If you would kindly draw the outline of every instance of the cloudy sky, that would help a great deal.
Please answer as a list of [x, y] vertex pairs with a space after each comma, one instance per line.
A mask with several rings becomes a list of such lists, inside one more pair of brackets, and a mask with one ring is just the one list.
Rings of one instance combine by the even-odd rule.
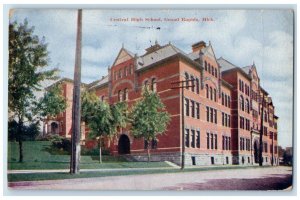
[[[170, 42], [187, 53], [191, 52], [191, 44], [202, 40], [211, 42], [217, 58], [222, 57], [241, 67], [255, 63], [259, 72], [262, 86], [269, 92], [276, 107], [276, 113], [279, 117], [279, 144], [284, 147], [292, 145], [292, 134], [293, 66], [293, 13], [289, 10], [168, 10], [83, 10], [82, 82], [89, 83], [107, 74], [107, 67], [111, 66], [123, 43], [125, 48], [139, 55], [144, 54], [144, 49], [154, 44], [156, 39], [161, 45]], [[51, 67], [59, 67], [62, 76], [72, 78], [74, 69], [77, 11], [61, 9], [51, 10], [47, 9], [31, 10], [22, 9], [10, 11], [10, 20], [21, 22], [26, 18], [31, 26], [35, 26], [35, 33], [39, 36], [45, 36], [50, 53]], [[198, 18], [199, 22], [165, 22], [164, 18], [174, 19], [179, 18]], [[133, 18], [161, 18], [161, 22], [134, 22], [129, 20]], [[111, 19], [128, 18], [128, 22], [116, 22]], [[203, 17], [214, 21], [202, 21]]]

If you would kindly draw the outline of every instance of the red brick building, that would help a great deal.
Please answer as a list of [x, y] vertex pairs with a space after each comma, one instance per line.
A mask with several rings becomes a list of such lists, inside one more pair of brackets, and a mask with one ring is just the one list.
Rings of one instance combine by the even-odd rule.
[[[170, 43], [162, 46], [157, 43], [147, 49], [144, 55], [138, 56], [122, 47], [112, 65], [108, 70], [108, 75], [90, 84], [83, 84], [83, 87], [91, 91], [95, 91], [99, 98], [112, 104], [119, 101], [127, 101], [130, 106], [140, 99], [142, 88], [148, 86], [153, 90], [158, 93], [171, 117], [171, 121], [165, 134], [158, 137], [159, 141], [152, 144], [152, 161], [168, 160], [180, 164], [184, 152], [186, 165], [237, 164], [250, 165], [258, 163], [259, 137], [261, 122], [261, 96], [265, 95], [265, 103], [263, 107], [263, 125], [264, 129], [263, 140], [263, 164], [278, 164], [277, 143], [277, 122], [278, 118], [275, 114], [275, 109], [270, 96], [260, 85], [260, 81], [255, 64], [241, 68], [222, 58], [216, 59], [212, 45], [202, 41], [192, 45], [192, 52], [187, 54]], [[106, 142], [106, 146], [113, 155], [126, 154], [137, 160], [146, 160], [147, 158], [144, 140], [133, 138], [130, 134], [130, 130], [124, 129], [112, 140]], [[45, 125], [47, 132], [53, 132], [70, 138], [71, 130], [71, 112], [73, 81], [68, 79], [61, 79], [63, 93], [68, 101], [68, 109], [55, 119], [48, 121]], [[194, 87], [186, 87], [182, 95], [181, 89], [172, 89], [172, 82], [183, 81], [187, 79], [193, 79]], [[87, 131], [82, 131], [82, 141], [86, 138]], [[180, 100], [184, 94], [184, 103]], [[83, 123], [82, 130], [86, 130]], [[184, 116], [184, 123], [181, 122]], [[182, 114], [182, 105], [184, 109]]]

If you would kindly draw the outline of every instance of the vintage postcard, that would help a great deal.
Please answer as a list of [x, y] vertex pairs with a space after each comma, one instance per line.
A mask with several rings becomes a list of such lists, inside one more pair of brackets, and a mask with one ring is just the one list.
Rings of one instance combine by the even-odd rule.
[[290, 9], [267, 9], [237, 10], [221, 9], [215, 10], [201, 9], [33, 9], [26, 8], [9, 10], [8, 47], [9, 58], [8, 75], [8, 139], [7, 176], [9, 190], [95, 190], [99, 191], [124, 190], [199, 190], [274, 190], [291, 191], [293, 186], [293, 86], [294, 48], [294, 11]]

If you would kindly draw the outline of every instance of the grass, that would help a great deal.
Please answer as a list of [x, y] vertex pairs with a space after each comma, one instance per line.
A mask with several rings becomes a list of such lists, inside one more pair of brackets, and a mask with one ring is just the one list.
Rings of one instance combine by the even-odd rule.
[[[47, 141], [27, 141], [23, 143], [24, 160], [23, 164], [18, 162], [19, 154], [19, 150], [18, 143], [14, 142], [8, 142], [8, 169], [11, 170], [39, 169], [69, 169], [70, 155], [62, 155], [58, 152], [53, 151], [49, 151], [51, 143]], [[124, 158], [120, 157], [108, 156], [102, 156], [103, 162], [102, 164], [99, 163], [98, 156], [81, 156], [80, 167], [82, 169], [93, 169], [116, 168], [142, 168], [165, 167], [169, 167], [169, 165], [164, 162], [127, 162]]]

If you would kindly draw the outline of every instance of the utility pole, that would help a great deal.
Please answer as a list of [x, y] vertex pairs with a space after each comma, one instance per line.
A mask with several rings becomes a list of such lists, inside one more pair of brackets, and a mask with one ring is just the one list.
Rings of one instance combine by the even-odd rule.
[[261, 120], [260, 135], [259, 142], [260, 140], [259, 147], [259, 166], [262, 166], [263, 164], [263, 156], [262, 158], [263, 144], [262, 140], [263, 136], [263, 125], [264, 109], [264, 98], [265, 100], [264, 91], [263, 94], [261, 102]]
[[81, 97], [80, 93], [81, 81], [81, 53], [82, 31], [82, 9], [78, 9], [77, 28], [76, 50], [75, 59], [74, 81], [73, 95], [72, 116], [72, 134], [71, 138], [72, 146], [71, 152], [70, 169], [70, 173], [73, 174], [78, 174], [80, 169], [79, 165], [80, 161], [80, 139], [81, 133], [80, 129], [81, 121]]
[[[185, 117], [184, 108], [184, 88], [186, 88], [195, 87], [194, 82], [195, 79], [188, 79], [188, 80], [173, 82], [170, 84], [179, 84], [179, 86], [175, 86], [170, 88], [173, 89], [181, 89], [181, 100], [182, 108], [181, 106], [182, 124], [182, 152], [181, 157], [182, 155], [181, 162], [181, 169], [182, 171], [185, 167], [185, 122], [184, 115]], [[191, 80], [192, 81], [192, 85], [188, 84]], [[183, 84], [186, 83], [186, 85]]]

